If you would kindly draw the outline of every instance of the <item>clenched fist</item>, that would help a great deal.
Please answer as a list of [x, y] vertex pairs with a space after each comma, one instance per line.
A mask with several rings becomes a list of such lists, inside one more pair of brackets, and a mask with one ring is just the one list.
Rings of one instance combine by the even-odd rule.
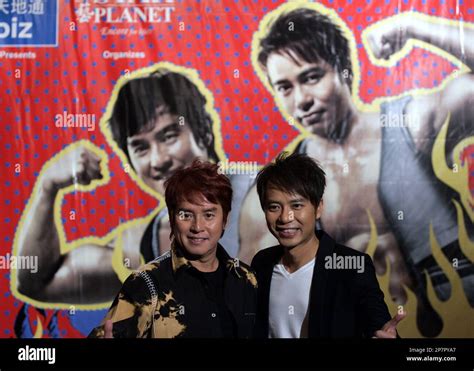
[[392, 17], [387, 20], [382, 21], [381, 24], [367, 31], [366, 35], [370, 50], [377, 59], [388, 59], [395, 53], [402, 49], [406, 42], [410, 37], [409, 26], [410, 28], [411, 16], [408, 14], [400, 14], [400, 15]]
[[45, 190], [50, 191], [58, 190], [74, 184], [88, 185], [95, 179], [102, 179], [102, 175], [100, 169], [100, 163], [101, 159], [94, 153], [83, 145], [79, 145], [73, 149], [67, 148], [59, 153], [43, 175], [42, 183]]

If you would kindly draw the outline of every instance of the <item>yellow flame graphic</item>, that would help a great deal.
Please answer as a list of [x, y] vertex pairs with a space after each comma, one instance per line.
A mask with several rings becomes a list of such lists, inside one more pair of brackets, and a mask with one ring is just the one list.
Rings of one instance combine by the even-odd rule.
[[[407, 314], [406, 318], [398, 325], [397, 330], [401, 337], [422, 337], [422, 334], [418, 330], [416, 321], [417, 301], [416, 294], [403, 284], [403, 288], [407, 295], [407, 302], [403, 304], [403, 308]], [[388, 258], [386, 258], [386, 265], [387, 269], [383, 275], [377, 275], [379, 284], [381, 289], [384, 293], [385, 298], [391, 298], [386, 301], [390, 314], [393, 316], [398, 312], [401, 305], [391, 300], [392, 295], [390, 295], [389, 285], [391, 270], [391, 264]], [[366, 253], [373, 259], [377, 244], [377, 239], [378, 235], [376, 226], [372, 216], [369, 210], [366, 210], [368, 215], [370, 227], [370, 239], [367, 246]]]
[[461, 206], [456, 200], [452, 200], [457, 210], [458, 230], [459, 243], [461, 250], [465, 256], [469, 259], [471, 263], [474, 263], [474, 243], [469, 239], [466, 228], [464, 218], [464, 214]]
[[469, 170], [467, 160], [463, 163], [461, 160], [462, 154], [464, 149], [474, 144], [474, 137], [472, 136], [464, 139], [457, 144], [453, 151], [453, 169], [446, 164], [446, 151], [445, 146], [450, 117], [449, 113], [434, 143], [432, 153], [432, 164], [434, 172], [437, 178], [459, 193], [461, 201], [471, 220], [474, 220], [474, 200], [469, 188]]
[[[442, 319], [443, 326], [438, 338], [474, 337], [474, 308], [472, 308], [464, 291], [462, 281], [451, 262], [444, 255], [434, 233], [432, 226], [429, 228], [430, 244], [433, 256], [437, 263], [446, 275], [451, 286], [451, 294], [447, 301], [441, 301], [437, 295], [430, 279], [428, 279], [427, 293], [428, 298], [434, 309]], [[435, 175], [444, 183], [459, 193], [462, 205], [470, 218], [474, 221], [474, 203], [469, 187], [469, 171], [467, 162], [461, 163], [463, 150], [474, 144], [474, 137], [465, 138], [456, 145], [453, 151], [453, 168], [449, 167], [446, 162], [446, 151], [445, 146], [450, 117], [448, 115], [434, 143], [432, 153], [432, 164]], [[403, 308], [407, 313], [407, 317], [399, 323], [398, 330], [400, 336], [408, 338], [414, 337], [419, 338], [423, 337], [417, 326], [416, 319], [418, 299], [413, 291], [403, 285], [407, 295], [407, 301], [403, 304]], [[463, 254], [474, 264], [474, 242], [470, 240], [467, 232], [463, 209], [460, 203], [453, 199], [457, 214], [459, 244]], [[391, 267], [390, 262], [387, 257], [386, 262], [387, 268], [385, 274], [377, 276], [381, 288], [387, 298], [386, 302], [392, 316], [400, 309], [398, 304], [392, 301], [389, 289], [389, 283]], [[371, 236], [366, 251], [372, 258], [377, 245], [377, 230], [369, 210], [367, 210], [371, 232]]]
[[[436, 337], [443, 338], [467, 338], [474, 337], [474, 308], [471, 307], [464, 291], [461, 279], [452, 265], [444, 255], [435, 236], [432, 226], [430, 226], [430, 243], [433, 257], [446, 275], [451, 285], [451, 294], [448, 300], [442, 301], [438, 298], [430, 279], [428, 282], [428, 298], [434, 309], [442, 319], [443, 323], [442, 332]], [[402, 285], [407, 295], [407, 301], [403, 304], [403, 308], [407, 313], [407, 317], [398, 325], [397, 330], [402, 338], [420, 338], [424, 337], [418, 328], [416, 320], [417, 314], [417, 298], [414, 292], [404, 285]], [[474, 255], [474, 243], [468, 239], [461, 205], [453, 199], [453, 201], [457, 209], [459, 232], [458, 236], [461, 249], [472, 263]], [[391, 268], [390, 261], [386, 257], [386, 273], [377, 276], [381, 288], [385, 296], [387, 305], [392, 316], [400, 309], [400, 305], [390, 299], [389, 284]], [[377, 230], [370, 211], [367, 210], [371, 231], [371, 235], [366, 252], [373, 258], [377, 243]]]
[[442, 252], [434, 233], [432, 226], [430, 226], [430, 240], [433, 256], [446, 275], [451, 285], [451, 293], [450, 298], [446, 301], [440, 301], [437, 296], [430, 279], [428, 282], [428, 297], [435, 310], [439, 314], [443, 321], [443, 327], [441, 333], [437, 336], [442, 338], [465, 337], [473, 337], [474, 333], [474, 310], [470, 305], [464, 291], [461, 279], [452, 265]]

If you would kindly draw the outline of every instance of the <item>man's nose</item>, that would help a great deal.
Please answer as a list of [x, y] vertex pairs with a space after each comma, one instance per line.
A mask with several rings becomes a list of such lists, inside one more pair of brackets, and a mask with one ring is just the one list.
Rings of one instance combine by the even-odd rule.
[[202, 220], [200, 216], [198, 215], [192, 219], [191, 227], [191, 231], [195, 233], [202, 231]]
[[281, 224], [286, 224], [290, 222], [294, 219], [293, 217], [293, 213], [289, 208], [285, 207], [283, 207], [278, 217], [278, 222]]
[[153, 144], [151, 150], [150, 166], [159, 170], [165, 167], [168, 162], [169, 164], [170, 158], [168, 151], [162, 145], [158, 144]]
[[305, 87], [298, 84], [295, 88], [295, 104], [297, 109], [304, 112], [309, 110], [312, 106], [314, 102], [314, 99], [312, 95], [309, 90]]

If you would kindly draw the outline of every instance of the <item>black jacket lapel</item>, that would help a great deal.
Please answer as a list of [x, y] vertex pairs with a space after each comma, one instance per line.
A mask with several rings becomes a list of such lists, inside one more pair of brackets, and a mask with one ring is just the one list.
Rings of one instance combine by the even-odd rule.
[[316, 256], [316, 260], [313, 273], [310, 292], [309, 311], [309, 320], [308, 325], [310, 338], [319, 337], [329, 337], [331, 324], [327, 319], [332, 316], [324, 314], [333, 311], [333, 302], [331, 294], [335, 283], [329, 276], [330, 272], [325, 266], [326, 257], [331, 255], [334, 251], [335, 247], [335, 241], [322, 231], [315, 231], [319, 241], [319, 247]]

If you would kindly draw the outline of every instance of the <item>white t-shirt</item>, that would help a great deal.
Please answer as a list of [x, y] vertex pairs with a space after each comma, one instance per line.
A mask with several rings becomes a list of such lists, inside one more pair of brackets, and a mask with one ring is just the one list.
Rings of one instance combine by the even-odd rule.
[[273, 270], [270, 289], [269, 312], [269, 338], [308, 338], [309, 298], [315, 259], [313, 259], [293, 273], [289, 273], [282, 264], [275, 265]]

